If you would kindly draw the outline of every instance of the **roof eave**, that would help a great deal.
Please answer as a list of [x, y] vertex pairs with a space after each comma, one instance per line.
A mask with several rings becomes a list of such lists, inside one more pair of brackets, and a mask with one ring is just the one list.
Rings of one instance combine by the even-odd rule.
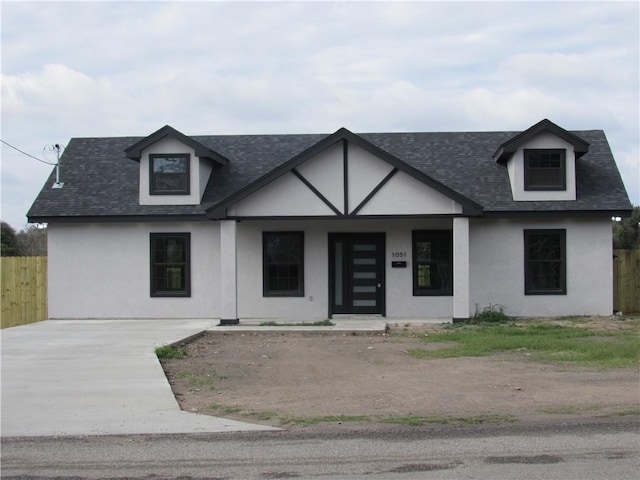
[[593, 209], [588, 209], [572, 210], [568, 209], [562, 210], [489, 210], [484, 212], [482, 216], [486, 218], [509, 218], [520, 217], [553, 218], [565, 218], [569, 217], [574, 218], [586, 218], [603, 217], [607, 218], [616, 217], [626, 217], [631, 215], [632, 209], [601, 209], [595, 208]]
[[129, 214], [127, 215], [35, 215], [31, 216], [27, 215], [28, 223], [113, 223], [150, 222], [203, 221], [211, 220], [202, 214], [156, 214], [152, 215], [146, 214]]
[[229, 161], [226, 157], [205, 146], [199, 142], [168, 125], [166, 125], [148, 136], [142, 139], [124, 150], [127, 158], [139, 162], [142, 155], [142, 151], [150, 146], [167, 137], [174, 138], [188, 146], [194, 149], [195, 155], [202, 158], [208, 158], [222, 166], [226, 165]]
[[493, 156], [496, 161], [500, 163], [507, 162], [520, 147], [532, 138], [545, 131], [548, 131], [573, 145], [576, 158], [579, 158], [588, 152], [589, 148], [589, 143], [576, 135], [566, 130], [547, 119], [544, 119], [526, 130], [516, 135], [499, 146]]

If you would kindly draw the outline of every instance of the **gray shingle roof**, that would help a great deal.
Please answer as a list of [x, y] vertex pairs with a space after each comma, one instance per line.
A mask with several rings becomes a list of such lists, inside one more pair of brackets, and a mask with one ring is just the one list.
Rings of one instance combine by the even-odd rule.
[[[267, 174], [325, 138], [325, 134], [256, 135], [192, 136], [194, 140], [230, 160], [225, 166], [217, 165], [204, 195], [202, 204], [195, 206], [166, 206], [138, 205], [139, 164], [125, 156], [125, 149], [144, 139], [140, 137], [95, 138], [75, 138], [70, 141], [61, 159], [61, 179], [65, 187], [52, 190], [55, 172], [49, 177], [27, 215], [31, 221], [54, 221], [63, 218], [101, 217], [176, 216], [197, 216], [204, 219], [205, 211]], [[589, 151], [576, 162], [577, 201], [513, 202], [506, 166], [496, 162], [493, 156], [497, 148], [520, 132], [384, 133], [366, 133], [359, 136], [482, 207], [485, 214], [502, 214], [522, 212], [553, 212], [562, 211], [612, 213], [630, 210], [631, 206], [604, 133], [600, 130], [571, 132], [590, 144]]]

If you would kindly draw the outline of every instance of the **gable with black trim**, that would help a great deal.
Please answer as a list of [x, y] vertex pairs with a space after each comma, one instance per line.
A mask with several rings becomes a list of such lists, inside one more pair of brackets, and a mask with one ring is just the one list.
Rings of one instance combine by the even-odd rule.
[[456, 215], [480, 215], [481, 207], [477, 204], [346, 129], [342, 128], [209, 209], [208, 216], [215, 219], [228, 218], [321, 217], [344, 218]]

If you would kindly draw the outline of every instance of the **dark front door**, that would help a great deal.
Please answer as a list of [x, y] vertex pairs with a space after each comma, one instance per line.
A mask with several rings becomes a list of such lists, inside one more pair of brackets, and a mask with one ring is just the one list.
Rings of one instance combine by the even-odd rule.
[[385, 246], [385, 233], [362, 233], [354, 234], [336, 233], [329, 235], [329, 264], [330, 314], [384, 314]]

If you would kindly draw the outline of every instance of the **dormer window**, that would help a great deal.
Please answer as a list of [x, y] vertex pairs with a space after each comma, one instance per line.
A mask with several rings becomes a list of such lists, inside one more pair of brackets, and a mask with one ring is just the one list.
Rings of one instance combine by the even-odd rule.
[[562, 191], [566, 190], [566, 154], [564, 149], [524, 149], [524, 189], [527, 191]]
[[149, 154], [150, 176], [149, 191], [150, 195], [190, 195], [190, 154]]
[[201, 204], [205, 189], [210, 179], [215, 165], [222, 166], [228, 164], [228, 159], [193, 138], [187, 136], [167, 125], [125, 149], [126, 157], [139, 163], [139, 205], [196, 205]]
[[576, 201], [577, 195], [576, 163], [589, 151], [589, 143], [573, 133], [567, 131], [545, 119], [532, 127], [512, 137], [500, 145], [494, 156], [497, 162], [506, 166], [514, 201]]

